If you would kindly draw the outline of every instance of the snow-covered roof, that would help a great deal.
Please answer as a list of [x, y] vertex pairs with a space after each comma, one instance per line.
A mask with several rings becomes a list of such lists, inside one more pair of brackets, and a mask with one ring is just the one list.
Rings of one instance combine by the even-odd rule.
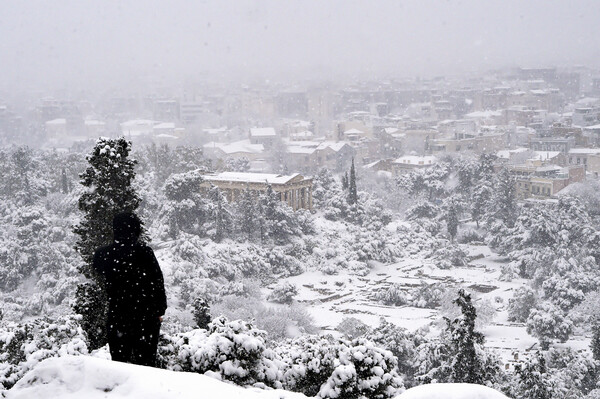
[[292, 145], [288, 145], [287, 147], [287, 151], [288, 153], [297, 154], [311, 154], [315, 152], [317, 148], [305, 146]]
[[87, 126], [101, 126], [105, 125], [105, 122], [97, 120], [85, 120], [84, 123]]
[[321, 142], [317, 148], [321, 150], [324, 149], [329, 148], [336, 152], [340, 151], [344, 146], [349, 145], [347, 142], [341, 141], [337, 142], [329, 141], [323, 141], [325, 142]]
[[563, 170], [564, 169], [560, 166], [556, 165], [547, 165], [545, 166], [541, 166], [536, 168], [536, 172], [547, 172]]
[[164, 133], [154, 136], [158, 138], [169, 139], [178, 139], [178, 137], [176, 136]]
[[242, 153], [261, 154], [264, 150], [264, 146], [261, 144], [253, 144], [248, 140], [243, 140], [230, 143], [223, 143], [211, 142], [204, 145], [203, 147], [208, 149], [213, 148], [217, 148], [224, 152], [225, 154]]
[[305, 130], [305, 131], [293, 133], [290, 134], [291, 137], [300, 138], [310, 138], [314, 136], [314, 133], [308, 130]]
[[175, 127], [175, 123], [169, 122], [164, 122], [154, 125], [154, 129], [174, 129]]
[[491, 110], [487, 111], [477, 111], [469, 113], [465, 115], [465, 118], [475, 119], [480, 118], [486, 118], [497, 117], [502, 116], [502, 111], [496, 110], [498, 111], [494, 111]]
[[528, 151], [530, 149], [523, 147], [519, 147], [519, 148], [508, 150], [501, 150], [496, 153], [496, 156], [501, 159], [509, 159], [510, 155], [514, 154]]
[[434, 164], [437, 160], [437, 158], [433, 156], [422, 156], [410, 155], [406, 155], [401, 157], [394, 160], [393, 163], [398, 164], [422, 165], [430, 165]]
[[136, 120], [131, 120], [121, 123], [121, 127], [128, 128], [132, 127], [147, 126], [152, 126], [156, 123], [154, 121], [150, 120], [138, 119], [134, 119]]
[[275, 129], [270, 127], [266, 128], [252, 128], [250, 129], [250, 133], [251, 137], [273, 137], [277, 135]]
[[597, 149], [591, 148], [574, 148], [569, 150], [569, 154], [598, 154], [600, 153], [600, 149], [596, 148]]
[[209, 128], [203, 129], [203, 132], [208, 134], [210, 135], [214, 135], [227, 132], [227, 127], [221, 127], [219, 128]]
[[350, 129], [349, 129], [343, 132], [344, 135], [364, 134], [364, 132], [360, 130], [354, 128]]
[[386, 127], [388, 128], [384, 128], [384, 132], [388, 134], [393, 134], [398, 132], [399, 130], [398, 128], [392, 127]]
[[223, 172], [215, 175], [207, 175], [203, 176], [206, 181], [219, 181], [232, 182], [255, 183], [280, 184], [285, 184], [289, 182], [300, 175], [297, 173], [290, 175], [271, 174], [263, 173], [254, 173], [232, 172]]
[[541, 160], [546, 160], [554, 158], [560, 155], [562, 153], [559, 151], [534, 151], [535, 155], [535, 156], [530, 159]]
[[588, 127], [583, 127], [584, 130], [595, 130], [600, 129], [600, 124], [596, 124], [598, 125], [586, 126]]
[[62, 125], [66, 124], [66, 119], [64, 118], [58, 118], [46, 122], [47, 125]]

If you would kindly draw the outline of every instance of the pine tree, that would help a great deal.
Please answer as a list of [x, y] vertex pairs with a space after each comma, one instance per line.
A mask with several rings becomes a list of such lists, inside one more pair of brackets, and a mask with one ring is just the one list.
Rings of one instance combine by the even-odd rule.
[[358, 200], [357, 196], [356, 177], [354, 162], [354, 158], [352, 158], [352, 162], [351, 164], [349, 181], [348, 186], [349, 191], [348, 202], [349, 204], [353, 205], [357, 204]]
[[193, 313], [194, 319], [199, 329], [208, 329], [209, 325], [211, 321], [210, 311], [210, 307], [207, 301], [201, 297], [197, 297], [193, 303]]
[[461, 289], [458, 293], [459, 296], [453, 302], [460, 307], [462, 316], [452, 321], [446, 318], [447, 325], [447, 329], [450, 333], [451, 339], [451, 345], [455, 354], [452, 364], [452, 381], [458, 383], [467, 383], [482, 384], [485, 380], [482, 363], [477, 355], [476, 345], [483, 345], [484, 341], [483, 334], [475, 330], [476, 311], [471, 299], [471, 295]]
[[75, 247], [85, 262], [78, 269], [88, 281], [78, 286], [74, 308], [75, 312], [82, 315], [81, 324], [89, 339], [89, 347], [93, 349], [103, 346], [106, 342], [106, 295], [102, 279], [92, 267], [93, 256], [96, 249], [102, 246], [110, 244], [112, 240], [112, 219], [117, 213], [127, 211], [134, 212], [141, 201], [131, 184], [135, 176], [134, 168], [136, 161], [129, 158], [131, 143], [123, 138], [114, 139], [100, 138], [88, 158], [89, 167], [80, 175], [81, 179], [80, 183], [87, 189], [80, 197], [78, 207], [83, 214], [82, 221], [73, 229], [79, 237]]

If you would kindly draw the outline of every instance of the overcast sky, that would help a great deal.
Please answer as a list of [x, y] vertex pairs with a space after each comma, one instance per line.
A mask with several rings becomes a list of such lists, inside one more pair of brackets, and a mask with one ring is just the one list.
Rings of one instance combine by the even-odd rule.
[[52, 85], [101, 83], [107, 81], [125, 81], [135, 76], [158, 76], [175, 81], [207, 72], [213, 76], [249, 76], [297, 78], [311, 74], [327, 78], [338, 75], [384, 76], [389, 74], [408, 76], [453, 73], [514, 65], [538, 66], [551, 65], [597, 64], [600, 57], [600, 0], [529, 1], [523, 0], [424, 1], [340, 0], [296, 1], [292, 0], [252, 1], [105, 0], [41, 1], [1, 0], [0, 14], [0, 84]]

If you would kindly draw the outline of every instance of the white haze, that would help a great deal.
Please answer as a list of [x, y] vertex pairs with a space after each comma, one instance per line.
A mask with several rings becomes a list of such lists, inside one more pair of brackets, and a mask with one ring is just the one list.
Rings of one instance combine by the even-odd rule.
[[600, 36], [598, 32], [600, 2], [596, 0], [562, 1], [537, 0], [467, 1], [356, 1], [352, 0], [318, 1], [256, 1], [246, 0], [224, 1], [114, 1], [50, 0], [4, 1], [0, 7], [0, 87], [4, 89], [105, 89], [145, 83], [150, 80], [168, 84], [206, 76], [225, 81], [251, 78], [296, 80], [307, 77], [322, 79], [345, 77], [376, 78], [392, 76], [427, 76], [468, 72], [508, 66], [569, 66], [578, 64], [597, 65], [600, 57]]

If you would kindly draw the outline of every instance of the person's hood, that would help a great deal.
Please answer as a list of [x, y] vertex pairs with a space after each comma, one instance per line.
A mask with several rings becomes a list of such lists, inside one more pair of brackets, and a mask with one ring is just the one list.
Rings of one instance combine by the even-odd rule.
[[138, 241], [141, 231], [141, 223], [139, 219], [135, 214], [127, 212], [128, 213], [121, 213], [116, 215], [113, 220], [113, 231], [114, 241], [121, 243], [130, 243]]

